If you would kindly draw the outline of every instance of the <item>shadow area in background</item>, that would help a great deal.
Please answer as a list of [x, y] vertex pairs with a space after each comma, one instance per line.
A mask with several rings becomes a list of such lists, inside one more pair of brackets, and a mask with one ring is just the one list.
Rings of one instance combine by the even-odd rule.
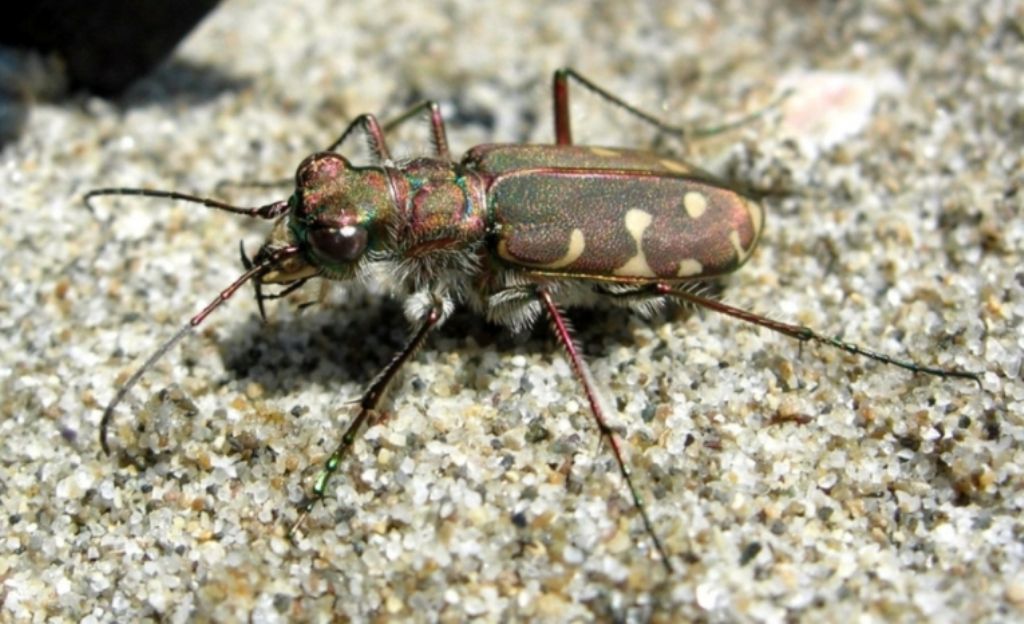
[[83, 89], [102, 96], [115, 96], [168, 58], [178, 44], [217, 4], [219, 0], [149, 0], [141, 4], [135, 0], [107, 0], [95, 3], [75, 0], [38, 0], [10, 7], [0, 20], [0, 44], [23, 50], [31, 50], [44, 55], [54, 55], [61, 59], [70, 87], [74, 90]]
[[115, 100], [120, 107], [127, 108], [146, 106], [178, 106], [182, 104], [200, 104], [217, 98], [226, 93], [237, 93], [253, 87], [252, 79], [227, 73], [221, 66], [197, 63], [175, 57], [163, 64], [145, 79], [134, 84]]
[[[123, 111], [138, 107], [156, 106], [169, 111], [168, 116], [178, 107], [204, 104], [227, 93], [237, 93], [252, 88], [253, 82], [250, 78], [231, 75], [218, 66], [195, 63], [180, 59], [172, 59], [145, 78], [132, 85], [123, 93], [107, 99], [115, 108]], [[26, 126], [34, 103], [41, 102], [52, 102], [84, 107], [90, 96], [82, 91], [69, 92], [60, 67], [31, 54], [15, 54], [0, 48], [0, 148], [17, 140]]]

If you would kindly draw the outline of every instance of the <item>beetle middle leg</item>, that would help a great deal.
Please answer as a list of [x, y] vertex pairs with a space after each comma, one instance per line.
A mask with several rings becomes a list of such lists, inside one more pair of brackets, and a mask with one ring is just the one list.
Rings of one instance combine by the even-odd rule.
[[583, 389], [600, 432], [608, 441], [622, 476], [630, 492], [634, 505], [640, 513], [646, 530], [668, 573], [673, 573], [672, 565], [647, 513], [639, 493], [632, 480], [631, 473], [623, 457], [618, 437], [608, 424], [605, 418], [602, 403], [593, 382], [592, 376], [575, 343], [569, 324], [548, 290], [542, 286], [536, 292], [551, 321], [553, 330], [569, 358], [573, 370]]
[[311, 498], [301, 505], [299, 515], [288, 531], [289, 537], [293, 537], [317, 503], [325, 497], [327, 486], [331, 476], [336, 472], [344, 456], [353, 444], [360, 430], [371, 414], [376, 412], [390, 385], [404, 364], [408, 362], [422, 346], [429, 335], [443, 319], [443, 307], [439, 305], [426, 311], [416, 332], [407, 344], [388, 364], [375, 379], [359, 400], [359, 412], [346, 429], [338, 445], [325, 464], [315, 481]]

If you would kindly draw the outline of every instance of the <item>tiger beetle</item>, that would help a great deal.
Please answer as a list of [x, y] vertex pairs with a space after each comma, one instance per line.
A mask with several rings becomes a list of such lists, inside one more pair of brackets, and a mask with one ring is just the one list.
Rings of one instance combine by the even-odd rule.
[[[426, 100], [383, 126], [370, 114], [359, 115], [326, 150], [306, 157], [297, 168], [294, 193], [287, 199], [255, 207], [242, 207], [181, 192], [128, 188], [103, 188], [86, 193], [85, 202], [102, 195], [137, 195], [187, 201], [241, 215], [275, 221], [269, 237], [251, 260], [241, 251], [244, 272], [143, 363], [106, 406], [100, 425], [100, 443], [109, 455], [108, 434], [115, 408], [151, 367], [248, 281], [253, 283], [261, 316], [265, 300], [281, 297], [314, 278], [376, 282], [404, 300], [404, 312], [415, 328], [407, 344], [372, 381], [359, 401], [359, 409], [321, 471], [288, 534], [293, 537], [317, 502], [325, 497], [329, 481], [365, 423], [378, 409], [395, 376], [461, 303], [495, 323], [518, 331], [528, 328], [542, 315], [547, 318], [581, 385], [601, 435], [606, 439], [647, 534], [668, 573], [674, 570], [625, 463], [618, 436], [609, 425], [594, 383], [563, 310], [605, 302], [647, 314], [669, 301], [713, 310], [806, 342], [815, 342], [919, 373], [981, 382], [979, 373], [930, 367], [878, 353], [804, 327], [771, 319], [726, 304], [703, 293], [701, 284], [740, 268], [750, 257], [764, 228], [764, 210], [755, 192], [740, 191], [692, 165], [646, 151], [573, 145], [570, 118], [570, 80], [664, 133], [688, 139], [719, 132], [726, 127], [693, 131], [664, 123], [603, 89], [568, 67], [553, 74], [555, 145], [488, 144], [472, 148], [458, 163], [452, 160], [438, 103]], [[429, 115], [433, 156], [394, 161], [385, 134], [422, 114]], [[354, 167], [338, 149], [356, 133], [366, 136], [375, 164]], [[277, 285], [281, 292], [264, 294], [267, 285]]]

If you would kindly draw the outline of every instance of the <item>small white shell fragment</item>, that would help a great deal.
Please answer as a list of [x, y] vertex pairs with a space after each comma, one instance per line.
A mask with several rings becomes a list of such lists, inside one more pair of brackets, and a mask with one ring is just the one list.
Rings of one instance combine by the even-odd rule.
[[781, 134], [796, 140], [807, 154], [811, 155], [834, 146], [862, 131], [870, 120], [872, 111], [879, 95], [901, 91], [904, 85], [896, 74], [868, 75], [837, 72], [812, 71], [791, 73], [782, 77], [779, 86], [780, 92], [790, 92], [782, 104]]

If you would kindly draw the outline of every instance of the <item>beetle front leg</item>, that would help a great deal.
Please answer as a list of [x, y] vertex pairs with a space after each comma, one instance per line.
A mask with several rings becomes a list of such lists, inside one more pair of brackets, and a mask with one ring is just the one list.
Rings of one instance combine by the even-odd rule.
[[576, 345], [569, 326], [561, 311], [546, 288], [541, 287], [536, 292], [551, 321], [553, 330], [568, 356], [576, 376], [583, 388], [600, 432], [608, 441], [623, 478], [629, 490], [635, 506], [639, 512], [652, 542], [659, 554], [666, 571], [671, 574], [673, 569], [666, 552], [655, 531], [638, 492], [632, 481], [631, 473], [623, 458], [618, 438], [605, 419], [603, 407], [593, 383], [592, 376]]
[[391, 155], [386, 143], [384, 133], [376, 117], [371, 114], [361, 114], [350, 123], [339, 137], [324, 151], [331, 152], [337, 152], [338, 148], [357, 130], [361, 130], [366, 136], [370, 150], [376, 160], [382, 162], [391, 162]]
[[[431, 139], [435, 154], [439, 157], [447, 160], [451, 159], [446, 133], [446, 127], [438, 104], [433, 101], [423, 101], [394, 118], [381, 125], [373, 114], [361, 115], [351, 122], [339, 137], [325, 151], [336, 152], [347, 139], [358, 129], [366, 135], [371, 152], [378, 162], [386, 162], [392, 159], [385, 136], [408, 120], [426, 110], [430, 111]], [[234, 186], [256, 188], [277, 188], [293, 184], [294, 178], [290, 177], [274, 181], [239, 182], [224, 180], [219, 181], [216, 186], [218, 191]]]
[[435, 101], [423, 101], [407, 110], [395, 118], [388, 121], [382, 126], [374, 115], [370, 114], [361, 115], [351, 122], [338, 139], [329, 146], [326, 151], [335, 152], [357, 129], [365, 132], [372, 154], [380, 161], [390, 161], [392, 157], [386, 143], [385, 135], [426, 110], [430, 112], [431, 132], [431, 138], [435, 153], [440, 158], [450, 159], [450, 156], [444, 121], [440, 111], [440, 107]]
[[324, 498], [330, 477], [336, 472], [344, 455], [351, 448], [361, 428], [371, 414], [376, 412], [387, 391], [389, 386], [403, 365], [410, 360], [421, 347], [432, 330], [436, 328], [442, 318], [443, 310], [438, 306], [428, 310], [423, 317], [419, 328], [408, 343], [389, 363], [374, 380], [359, 401], [360, 411], [345, 431], [336, 449], [328, 459], [315, 481], [311, 498], [300, 506], [300, 514], [287, 533], [292, 539], [317, 503]]

